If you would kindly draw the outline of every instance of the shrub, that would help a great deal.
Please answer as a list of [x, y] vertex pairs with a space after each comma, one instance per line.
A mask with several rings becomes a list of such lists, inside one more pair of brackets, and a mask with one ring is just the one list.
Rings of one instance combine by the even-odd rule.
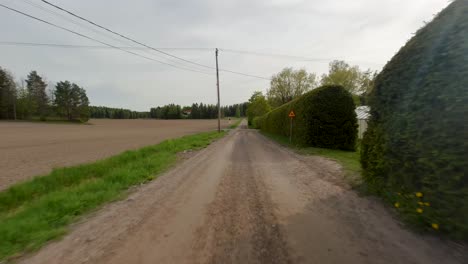
[[348, 150], [355, 150], [357, 131], [357, 121], [355, 111], [355, 106], [351, 94], [342, 87], [330, 85], [317, 88], [294, 100], [277, 108], [263, 116], [256, 118], [254, 121], [255, 126], [266, 132], [285, 136], [289, 136], [290, 130], [290, 118], [287, 116], [292, 109], [296, 115], [293, 121], [293, 142], [301, 145], [325, 148]]
[[[369, 103], [371, 107], [371, 118], [368, 129], [363, 140], [361, 161], [363, 168], [364, 178], [371, 190], [396, 203], [399, 199], [397, 193], [423, 193], [425, 201], [431, 204], [431, 213], [419, 213], [414, 210], [401, 210], [405, 218], [427, 229], [439, 229], [459, 238], [468, 238], [468, 136], [466, 129], [468, 110], [468, 2], [459, 0], [452, 3], [414, 36], [392, 59], [384, 68], [376, 79], [375, 86], [369, 97]], [[410, 217], [411, 212], [418, 217]]]

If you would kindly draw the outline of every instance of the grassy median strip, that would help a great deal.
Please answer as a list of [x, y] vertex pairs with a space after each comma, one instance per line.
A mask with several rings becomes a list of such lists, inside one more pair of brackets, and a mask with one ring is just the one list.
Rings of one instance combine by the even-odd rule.
[[286, 137], [263, 132], [260, 132], [264, 135], [273, 140], [294, 150], [300, 154], [309, 155], [314, 155], [321, 156], [337, 161], [343, 168], [345, 173], [345, 177], [348, 182], [354, 187], [358, 187], [362, 183], [361, 174], [362, 169], [361, 168], [360, 161], [359, 148], [356, 152], [331, 149], [318, 148], [310, 147], [305, 147], [296, 145], [289, 143], [289, 139]]
[[119, 199], [126, 195], [126, 190], [131, 186], [151, 180], [174, 164], [177, 159], [177, 153], [189, 149], [194, 150], [204, 148], [214, 140], [222, 137], [226, 133], [208, 132], [164, 141], [159, 144], [132, 151], [127, 151], [112, 157], [92, 163], [53, 170], [50, 174], [34, 178], [33, 180], [15, 185], [4, 191], [0, 192], [0, 260], [28, 251], [37, 249], [45, 243], [66, 233], [68, 225], [84, 214], [98, 207], [107, 202]]

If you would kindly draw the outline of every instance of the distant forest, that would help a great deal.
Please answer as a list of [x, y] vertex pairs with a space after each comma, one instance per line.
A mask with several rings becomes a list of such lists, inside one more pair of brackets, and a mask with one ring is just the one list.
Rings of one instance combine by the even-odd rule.
[[[164, 119], [212, 119], [217, 118], [217, 105], [199, 103], [195, 103], [190, 106], [184, 106], [172, 104], [151, 108], [148, 112], [133, 111], [128, 109], [106, 107], [104, 106], [89, 106], [89, 101], [85, 89], [72, 82], [66, 81], [57, 82], [54, 87], [49, 87], [45, 77], [41, 76], [35, 71], [31, 71], [26, 78], [21, 80], [17, 83], [11, 73], [6, 69], [0, 67], [0, 119], [21, 120], [31, 120], [54, 121], [62, 120], [67, 121], [78, 121], [85, 122], [90, 118], [129, 119], [147, 118]], [[221, 107], [221, 113], [222, 117], [246, 117], [247, 103], [230, 105]]]
[[[174, 104], [170, 104], [151, 108], [149, 112], [140, 112], [127, 109], [106, 107], [102, 106], [89, 106], [90, 118], [128, 119], [148, 118], [159, 119], [213, 119], [217, 118], [217, 106], [211, 104], [195, 103], [190, 106], [183, 106]], [[221, 107], [221, 113], [222, 117], [246, 117], [247, 102], [240, 104], [236, 104]]]

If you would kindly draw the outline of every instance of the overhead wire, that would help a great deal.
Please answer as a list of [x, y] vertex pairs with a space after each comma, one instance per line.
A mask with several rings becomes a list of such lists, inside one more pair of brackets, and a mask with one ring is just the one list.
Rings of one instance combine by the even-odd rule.
[[281, 57], [297, 59], [305, 60], [310, 61], [329, 61], [334, 59], [318, 58], [312, 58], [294, 55], [280, 54], [269, 53], [252, 51], [246, 50], [228, 49], [224, 49], [224, 48], [219, 50], [232, 53], [247, 54], [259, 56]]
[[[129, 45], [129, 42], [121, 38], [119, 38], [115, 37], [107, 32], [100, 31], [90, 26], [78, 22], [64, 15], [49, 9], [45, 8], [45, 7], [38, 4], [34, 3], [29, 0], [21, 0], [21, 1], [44, 11], [67, 21], [82, 28], [93, 31], [93, 32], [104, 36], [109, 39], [116, 41], [125, 45], [126, 46], [120, 48], [128, 49], [132, 49], [135, 47], [133, 46], [125, 47]], [[154, 54], [150, 52], [146, 49], [141, 49], [147, 54], [151, 56], [155, 56], [161, 59], [167, 60], [167, 58], [162, 56], [158, 54]], [[169, 60], [169, 62], [174, 64], [178, 64], [181, 66], [186, 66], [181, 63], [181, 62], [173, 60]]]
[[[88, 19], [76, 14], [73, 12], [59, 6], [50, 2], [45, 0], [40, 0], [43, 2], [70, 15], [87, 22], [106, 31], [119, 36], [125, 39], [140, 45], [157, 52], [161, 53], [170, 57], [175, 58], [190, 64], [199, 66], [211, 69], [216, 69], [215, 67], [206, 65], [185, 59], [163, 51], [150, 46], [134, 39], [126, 36], [122, 34], [108, 28], [100, 25]], [[270, 78], [239, 72], [231, 70], [223, 69], [218, 70], [244, 76], [262, 79], [271, 80]]]
[[43, 11], [61, 18], [71, 23], [80, 27], [85, 28], [94, 32], [94, 33], [101, 34], [108, 38], [121, 43], [125, 45], [128, 45], [128, 43], [124, 42], [121, 38], [114, 37], [109, 34], [103, 34], [103, 32], [101, 32], [89, 26], [87, 26], [72, 19], [66, 16], [52, 10], [45, 8], [45, 7], [28, 0], [21, 0], [21, 1], [34, 7], [43, 10]]
[[[23, 46], [36, 46], [41, 47], [39, 46], [50, 47], [75, 48], [79, 48], [100, 49], [111, 49], [113, 48], [107, 46], [89, 45], [64, 44], [52, 43], [46, 43], [24, 42], [4, 41], [0, 41], [0, 45]], [[211, 51], [215, 49], [213, 48], [201, 48], [179, 47], [173, 47], [175, 48], [167, 47], [158, 48], [158, 49], [165, 50], [192, 50]], [[124, 46], [117, 46], [124, 49], [146, 50], [149, 48], [144, 47]]]
[[183, 67], [182, 67], [165, 62], [148, 57], [113, 45], [96, 39], [75, 31], [69, 29], [55, 24], [51, 22], [42, 19], [31, 15], [13, 8], [7, 6], [3, 4], [0, 4], [0, 6], [9, 10], [33, 19], [49, 25], [63, 30], [82, 37], [95, 42], [111, 47], [136, 56], [160, 63], [166, 65], [176, 68], [188, 71], [201, 73], [203, 74], [212, 75], [212, 74], [204, 72]]
[[214, 69], [216, 68], [202, 64], [188, 60], [185, 59], [171, 54], [152, 47], [141, 42], [126, 36], [122, 34], [108, 28], [100, 25], [86, 18], [85, 18], [59, 6], [49, 2], [45, 0], [40, 0], [43, 2], [51, 6], [77, 18], [87, 22], [106, 31], [119, 36], [127, 40], [155, 51], [165, 55], [171, 57], [178, 59], [191, 64], [207, 68]]

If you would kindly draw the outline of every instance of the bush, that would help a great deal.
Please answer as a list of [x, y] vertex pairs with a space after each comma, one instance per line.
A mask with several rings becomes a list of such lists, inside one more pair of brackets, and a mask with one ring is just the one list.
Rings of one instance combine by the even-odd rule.
[[[396, 204], [406, 219], [424, 228], [444, 231], [456, 238], [468, 239], [468, 136], [466, 129], [468, 110], [468, 65], [467, 61], [468, 45], [468, 2], [459, 0], [452, 3], [414, 36], [390, 61], [376, 79], [375, 86], [369, 97], [372, 117], [363, 140], [361, 161], [365, 180], [370, 189]], [[414, 198], [414, 193], [421, 193], [425, 201], [418, 201], [415, 205], [430, 204], [430, 210], [406, 210], [400, 194], [411, 194]]]
[[355, 106], [351, 94], [342, 87], [330, 85], [332, 86], [325, 86], [315, 89], [296, 99], [275, 109], [267, 114], [257, 118], [253, 121], [255, 126], [266, 132], [285, 136], [289, 136], [290, 130], [290, 118], [287, 116], [292, 109], [296, 116], [293, 121], [293, 142], [301, 145], [325, 148], [348, 150], [355, 150], [357, 134], [357, 121], [355, 111]]

